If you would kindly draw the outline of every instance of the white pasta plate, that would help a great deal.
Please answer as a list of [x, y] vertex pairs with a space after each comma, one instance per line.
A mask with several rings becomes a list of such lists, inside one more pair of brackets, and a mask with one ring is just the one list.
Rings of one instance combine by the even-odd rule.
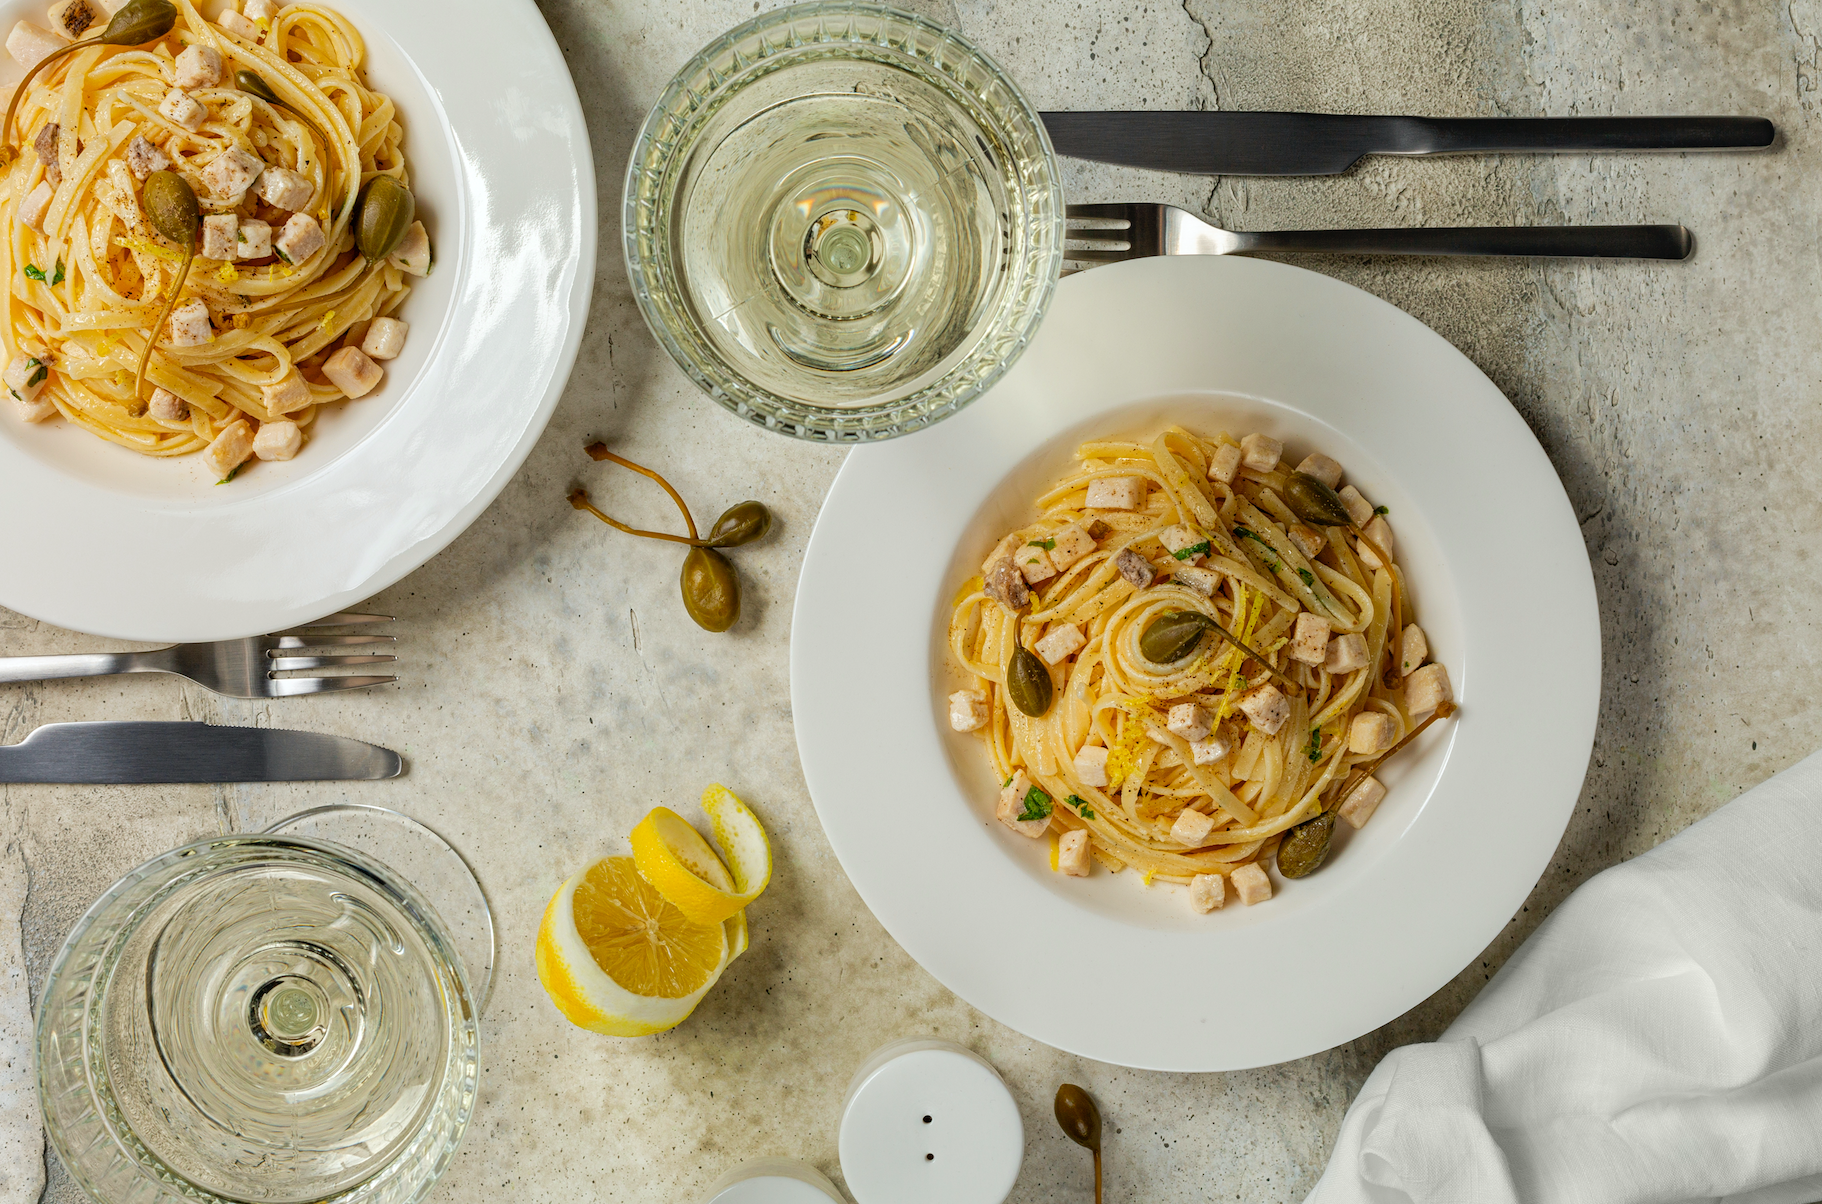
[[[1320, 274], [1260, 260], [1155, 258], [1084, 272], [1064, 281], [1038, 338], [1004, 379], [968, 410], [925, 433], [852, 451], [835, 481], [807, 549], [793, 621], [791, 691], [800, 756], [821, 823], [859, 894], [892, 936], [934, 976], [983, 1013], [1033, 1038], [1081, 1056], [1142, 1068], [1207, 1072], [1283, 1062], [1341, 1044], [1394, 1019], [1460, 973], [1515, 914], [1551, 858], [1577, 799], [1592, 744], [1600, 686], [1600, 635], [1592, 578], [1574, 513], [1543, 450], [1497, 388], [1444, 339], [1393, 306]], [[1034, 499], [1065, 470], [1078, 443], [1090, 437], [1151, 435], [1170, 422], [1202, 434], [1264, 432], [1284, 440], [1291, 463], [1317, 449], [1339, 459], [1367, 497], [1389, 506], [1409, 587], [1437, 660], [1447, 663], [1460, 711], [1387, 764], [1388, 796], [1365, 828], [1345, 831], [1318, 872], [1288, 884], [1275, 874], [1271, 900], [1197, 915], [1179, 889], [1096, 868], [1087, 879], [1052, 872], [1048, 840], [1027, 840], [994, 821], [998, 783], [978, 737], [949, 731], [946, 695], [962, 681], [945, 648], [952, 599], [1002, 533], [1035, 518]]]
[[[200, 455], [159, 461], [107, 443], [59, 419], [28, 427], [7, 410], [0, 416], [0, 605], [60, 626], [137, 641], [219, 639], [282, 629], [352, 605], [396, 581], [444, 548], [495, 498], [528, 454], [552, 413], [578, 351], [593, 284], [597, 221], [590, 147], [575, 88], [554, 39], [532, 0], [499, 0], [488, 9], [487, 37], [476, 37], [437, 0], [331, 0], [366, 39], [369, 86], [392, 96], [401, 115], [414, 194], [436, 251], [436, 269], [415, 284], [398, 315], [411, 323], [410, 337], [376, 392], [325, 408], [296, 460], [259, 464], [223, 487], [208, 479]], [[46, 3], [0, 3], [0, 25], [45, 21]], [[0, 85], [11, 86], [23, 73], [0, 54]]]

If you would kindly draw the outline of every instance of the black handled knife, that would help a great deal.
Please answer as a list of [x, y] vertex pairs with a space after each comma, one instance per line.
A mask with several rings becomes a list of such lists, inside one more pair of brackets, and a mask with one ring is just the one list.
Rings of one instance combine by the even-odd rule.
[[1228, 111], [1043, 112], [1042, 116], [1057, 154], [1065, 156], [1180, 173], [1273, 176], [1340, 174], [1365, 155], [1432, 155], [1478, 153], [1542, 153], [1741, 149], [1767, 148], [1777, 135], [1773, 122], [1759, 117], [1670, 116], [1547, 118], [1451, 118]]
[[345, 737], [278, 729], [218, 726], [197, 722], [79, 722], [42, 725], [16, 745], [0, 746], [0, 783], [222, 783], [385, 779], [399, 776], [404, 766], [397, 752]]

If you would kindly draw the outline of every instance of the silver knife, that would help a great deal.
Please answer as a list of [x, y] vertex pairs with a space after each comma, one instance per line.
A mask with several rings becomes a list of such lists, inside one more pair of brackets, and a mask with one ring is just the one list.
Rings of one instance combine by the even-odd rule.
[[1274, 176], [1341, 174], [1365, 154], [1426, 155], [1477, 153], [1542, 153], [1767, 148], [1777, 135], [1773, 123], [1765, 118], [1730, 116], [1670, 116], [1547, 118], [1458, 118], [1229, 111], [1121, 111], [1117, 112], [1048, 112], [1041, 114], [1058, 155], [1181, 173]]
[[42, 725], [16, 745], [0, 746], [0, 783], [220, 783], [387, 779], [401, 775], [404, 763], [396, 752], [349, 738], [291, 730], [211, 725], [198, 722], [75, 722]]

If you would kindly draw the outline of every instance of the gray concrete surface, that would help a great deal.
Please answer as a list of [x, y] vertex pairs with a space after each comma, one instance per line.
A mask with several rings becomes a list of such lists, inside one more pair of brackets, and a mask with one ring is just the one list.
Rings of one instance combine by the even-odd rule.
[[[1681, 265], [1302, 260], [1404, 307], [1458, 345], [1506, 392], [1549, 453], [1578, 511], [1600, 592], [1605, 658], [1601, 721], [1582, 801], [1552, 867], [1504, 932], [1456, 980], [1404, 1017], [1346, 1046], [1291, 1064], [1227, 1075], [1162, 1075], [1082, 1062], [1031, 1042], [965, 1007], [908, 959], [862, 906], [822, 838], [796, 761], [787, 692], [788, 615], [802, 548], [841, 453], [759, 434], [713, 407], [663, 358], [635, 313], [619, 257], [617, 196], [633, 130], [665, 79], [702, 42], [760, 7], [740, 0], [661, 4], [542, 0], [590, 118], [602, 202], [602, 257], [590, 334], [551, 430], [500, 500], [448, 551], [373, 602], [403, 619], [404, 685], [364, 696], [252, 706], [153, 678], [0, 690], [5, 740], [57, 719], [204, 717], [314, 726], [400, 747], [413, 764], [406, 780], [378, 786], [160, 789], [0, 787], [0, 834], [30, 870], [24, 946], [34, 992], [71, 921], [114, 876], [165, 847], [346, 797], [419, 813], [476, 855], [502, 924], [503, 975], [484, 1025], [484, 1074], [475, 1122], [438, 1201], [686, 1201], [736, 1160], [771, 1153], [804, 1156], [838, 1179], [834, 1124], [847, 1078], [869, 1050], [890, 1037], [930, 1032], [966, 1042], [1000, 1066], [1025, 1107], [1029, 1156], [1014, 1201], [1088, 1199], [1088, 1160], [1049, 1121], [1049, 1096], [1064, 1078], [1088, 1085], [1108, 1116], [1108, 1199], [1297, 1201], [1318, 1177], [1347, 1102], [1385, 1050], [1437, 1035], [1543, 916], [1585, 878], [1660, 841], [1822, 743], [1812, 681], [1822, 499], [1805, 448], [1822, 447], [1822, 360], [1815, 348], [1822, 0], [1775, 6], [1574, 0], [1505, 2], [936, 0], [922, 9], [961, 28], [1005, 64], [1042, 108], [1202, 107], [1492, 115], [1748, 112], [1772, 116], [1783, 132], [1776, 154], [1372, 160], [1338, 179], [1200, 180], [1069, 163], [1071, 198], [1172, 200], [1234, 227], [1685, 221], [1698, 235], [1696, 258]], [[780, 858], [774, 886], [753, 912], [756, 942], [682, 1030], [634, 1043], [574, 1030], [552, 1010], [531, 972], [531, 935], [554, 886], [660, 801], [686, 810], [710, 780], [729, 782], [766, 817]], [[620, 537], [563, 505], [565, 488], [580, 478], [632, 516], [668, 520], [657, 492], [588, 464], [580, 447], [599, 436], [669, 473], [701, 513], [756, 495], [777, 509], [778, 535], [741, 553], [750, 615], [731, 636], [705, 636], [675, 602], [676, 550]], [[0, 612], [0, 653], [82, 650], [98, 643]], [[69, 1204], [79, 1193], [54, 1165], [46, 1199]]]

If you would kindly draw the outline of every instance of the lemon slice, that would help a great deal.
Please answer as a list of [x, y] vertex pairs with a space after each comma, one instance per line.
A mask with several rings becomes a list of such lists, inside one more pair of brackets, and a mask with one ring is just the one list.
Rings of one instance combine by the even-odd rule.
[[[560, 1011], [576, 1025], [613, 1036], [641, 1036], [671, 1029], [688, 1017], [731, 959], [735, 935], [732, 925], [692, 921], [640, 876], [631, 857], [605, 858], [565, 882], [546, 909], [537, 937], [535, 959], [540, 981]], [[744, 923], [740, 924], [737, 939], [745, 946]]]
[[633, 830], [630, 839], [638, 872], [686, 917], [702, 924], [717, 924], [732, 920], [767, 887], [771, 871], [771, 852], [765, 830], [751, 810], [724, 786], [712, 785], [704, 793], [701, 805], [708, 816], [721, 858], [689, 823], [667, 807], [654, 808]]

